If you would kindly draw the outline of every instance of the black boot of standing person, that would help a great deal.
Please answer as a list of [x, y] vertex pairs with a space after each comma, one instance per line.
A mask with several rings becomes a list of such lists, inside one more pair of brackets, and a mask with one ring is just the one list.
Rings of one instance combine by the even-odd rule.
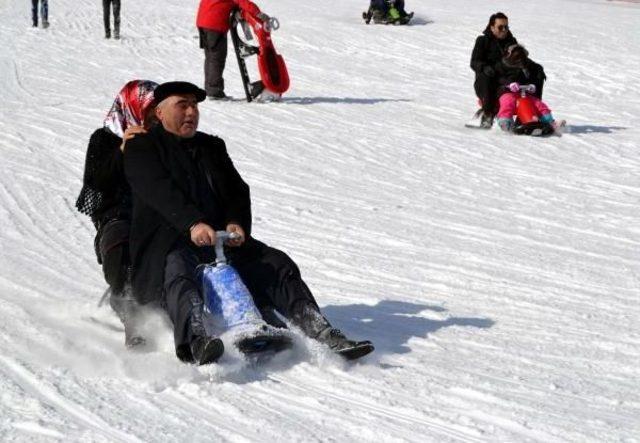
[[105, 38], [111, 38], [111, 28], [110, 23], [111, 7], [113, 4], [113, 18], [114, 16], [113, 25], [113, 36], [116, 40], [120, 38], [120, 18], [121, 0], [103, 0], [103, 17], [105, 34]]

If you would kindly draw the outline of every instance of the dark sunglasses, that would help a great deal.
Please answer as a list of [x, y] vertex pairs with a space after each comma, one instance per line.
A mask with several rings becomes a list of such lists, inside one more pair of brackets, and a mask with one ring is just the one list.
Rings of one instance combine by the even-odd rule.
[[503, 31], [507, 30], [507, 31], [509, 30], [509, 26], [507, 25], [500, 25], [498, 26], [497, 27], [498, 31]]

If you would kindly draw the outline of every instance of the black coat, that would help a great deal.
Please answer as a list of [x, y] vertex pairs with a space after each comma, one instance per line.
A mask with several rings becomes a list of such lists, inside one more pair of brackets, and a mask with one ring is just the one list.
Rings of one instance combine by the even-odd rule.
[[501, 95], [509, 90], [507, 86], [515, 81], [521, 85], [532, 84], [537, 84], [538, 80], [536, 76], [537, 68], [537, 64], [528, 59], [525, 62], [523, 67], [511, 67], [502, 62], [496, 65], [496, 78], [499, 86], [498, 90], [498, 94]]
[[[204, 221], [212, 223], [215, 230], [224, 230], [227, 224], [232, 222], [240, 224], [248, 237], [251, 231], [251, 209], [249, 188], [239, 175], [227, 153], [225, 144], [222, 139], [199, 132], [191, 139], [182, 139], [166, 131], [159, 124], [146, 134], [137, 136], [128, 142], [124, 157], [125, 174], [133, 193], [133, 210], [130, 241], [130, 251], [133, 268], [132, 284], [135, 297], [141, 304], [161, 300], [164, 274], [165, 257], [179, 240], [190, 241], [189, 229], [195, 222]], [[207, 183], [209, 195], [217, 201], [214, 207], [218, 213], [212, 216], [210, 208], [202, 204], [202, 183]]]
[[130, 211], [130, 189], [125, 179], [123, 163], [123, 155], [120, 149], [122, 139], [105, 128], [99, 128], [91, 136], [88, 144], [82, 188], [76, 202], [76, 206], [79, 211], [90, 216], [97, 228], [111, 218], [128, 218]]
[[76, 207], [80, 212], [89, 215], [97, 230], [94, 242], [98, 262], [102, 263], [106, 249], [126, 241], [128, 237], [128, 232], [118, 232], [115, 236], [111, 234], [107, 240], [103, 235], [105, 226], [111, 221], [118, 220], [129, 220], [131, 213], [131, 190], [125, 178], [123, 162], [123, 155], [120, 149], [122, 139], [105, 128], [99, 128], [91, 136], [88, 144], [82, 188], [76, 202]]
[[477, 74], [484, 73], [485, 67], [489, 66], [495, 71], [496, 65], [500, 63], [509, 46], [517, 43], [517, 41], [510, 31], [504, 39], [500, 40], [494, 36], [490, 29], [486, 29], [483, 34], [477, 37], [471, 56], [470, 66]]

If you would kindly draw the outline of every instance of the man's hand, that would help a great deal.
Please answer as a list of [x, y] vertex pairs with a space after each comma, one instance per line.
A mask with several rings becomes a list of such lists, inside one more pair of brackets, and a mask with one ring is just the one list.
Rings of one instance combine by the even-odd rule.
[[245, 233], [243, 229], [240, 225], [233, 223], [229, 223], [226, 228], [226, 231], [230, 233], [234, 233], [238, 234], [238, 237], [234, 239], [229, 239], [227, 242], [228, 246], [237, 247], [243, 244], [245, 240]]
[[140, 134], [144, 134], [147, 132], [144, 128], [143, 126], [131, 126], [126, 129], [123, 136], [123, 141], [121, 145], [120, 146], [120, 150], [124, 152], [126, 141], [131, 139], [135, 137], [135, 135]]
[[261, 11], [258, 15], [257, 13], [257, 18], [261, 20], [264, 24], [265, 23], [269, 22], [270, 18], [268, 15], [262, 12]]
[[198, 247], [215, 245], [216, 239], [216, 235], [215, 231], [212, 227], [207, 224], [202, 222], [198, 222], [191, 227], [190, 230], [191, 241]]

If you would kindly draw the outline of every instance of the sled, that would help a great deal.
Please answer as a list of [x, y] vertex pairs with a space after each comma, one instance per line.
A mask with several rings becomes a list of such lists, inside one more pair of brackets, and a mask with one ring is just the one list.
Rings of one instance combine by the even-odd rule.
[[215, 262], [198, 266], [198, 273], [204, 296], [204, 317], [205, 328], [210, 335], [218, 337], [223, 335], [231, 338], [234, 346], [242, 353], [246, 355], [255, 355], [261, 353], [268, 353], [273, 354], [292, 347], [293, 342], [287, 330], [274, 327], [266, 323], [255, 304], [251, 294], [238, 273], [231, 265], [227, 264], [223, 245], [226, 240], [236, 238], [236, 234], [223, 231], [217, 231], [215, 248], [216, 256]]
[[[277, 18], [271, 18], [268, 22], [263, 22], [257, 17], [243, 10], [235, 10], [230, 17], [230, 34], [240, 71], [247, 102], [250, 102], [257, 99], [263, 101], [276, 100], [280, 99], [281, 95], [288, 90], [290, 83], [287, 67], [282, 56], [276, 51], [271, 38], [271, 31], [277, 30], [280, 26]], [[252, 82], [248, 73], [246, 59], [256, 54], [260, 80]], [[237, 27], [242, 28], [246, 41], [241, 38]], [[254, 40], [254, 35], [257, 42], [257, 46], [249, 44], [249, 41]]]

